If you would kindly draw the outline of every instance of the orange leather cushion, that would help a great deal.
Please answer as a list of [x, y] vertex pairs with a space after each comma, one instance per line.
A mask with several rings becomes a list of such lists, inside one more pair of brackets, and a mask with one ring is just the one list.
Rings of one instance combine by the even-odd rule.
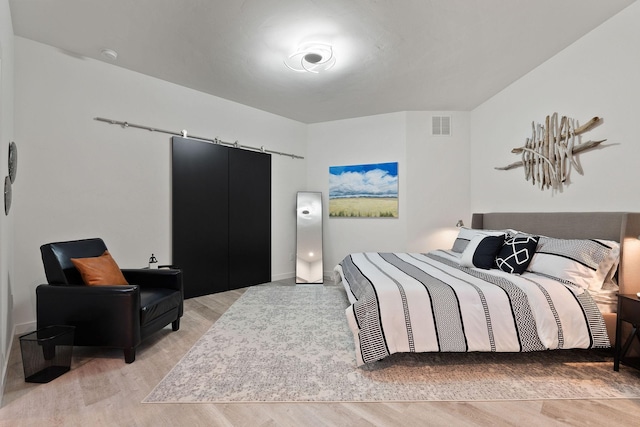
[[109, 285], [129, 285], [117, 264], [107, 250], [100, 257], [80, 258], [71, 258], [72, 264], [78, 269], [85, 284], [90, 286]]

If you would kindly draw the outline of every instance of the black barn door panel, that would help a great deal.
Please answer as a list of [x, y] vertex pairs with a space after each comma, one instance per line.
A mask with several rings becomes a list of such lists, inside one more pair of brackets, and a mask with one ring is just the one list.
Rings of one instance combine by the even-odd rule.
[[271, 156], [256, 152], [234, 149], [229, 151], [229, 271], [230, 277], [229, 284], [230, 290], [271, 281]]
[[183, 272], [185, 298], [209, 294], [271, 281], [271, 156], [267, 154], [242, 150], [181, 137], [172, 137], [172, 234], [173, 264], [181, 268]]

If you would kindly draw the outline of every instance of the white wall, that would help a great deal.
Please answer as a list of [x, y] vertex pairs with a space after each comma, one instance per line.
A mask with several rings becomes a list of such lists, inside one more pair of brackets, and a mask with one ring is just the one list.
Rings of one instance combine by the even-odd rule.
[[[498, 94], [471, 113], [471, 206], [474, 211], [640, 211], [640, 169], [637, 164], [640, 157], [640, 52], [640, 3], [636, 2]], [[606, 139], [605, 148], [585, 152], [579, 156], [584, 172], [584, 177], [573, 171], [571, 175], [571, 184], [561, 193], [553, 194], [550, 190], [541, 191], [524, 179], [524, 170], [520, 168], [509, 171], [495, 171], [494, 166], [504, 166], [520, 159], [510, 152], [512, 148], [522, 146], [530, 131], [532, 121], [541, 122], [553, 112], [575, 118], [583, 123], [595, 116], [604, 117], [604, 124], [582, 136], [584, 141]]]
[[310, 262], [308, 263], [309, 267], [309, 276], [308, 276], [312, 281], [316, 281], [316, 282], [321, 279], [320, 278], [324, 279], [323, 276], [324, 272], [323, 271], [323, 260], [316, 260], [318, 261]]
[[[161, 264], [171, 262], [170, 135], [111, 125], [92, 120], [97, 116], [171, 130], [188, 130], [189, 134], [221, 139], [305, 156], [306, 125], [300, 123], [94, 60], [70, 55], [51, 47], [16, 36], [15, 45], [16, 80], [15, 99], [15, 134], [21, 150], [21, 167], [15, 191], [16, 279], [14, 321], [26, 325], [35, 320], [35, 286], [46, 281], [38, 247], [46, 242], [98, 236], [103, 238], [121, 267], [143, 267], [153, 251]], [[306, 161], [272, 155], [272, 272], [273, 278], [293, 277], [294, 265], [287, 255], [295, 251], [295, 193], [306, 188]]]
[[301, 257], [297, 257], [296, 264], [296, 283], [320, 283], [324, 280], [323, 275], [324, 274], [323, 267], [323, 260], [321, 259], [312, 262], [304, 260]]
[[[14, 95], [14, 41], [13, 30], [8, 0], [0, 0], [0, 179], [4, 186], [4, 177], [8, 175], [8, 167], [7, 163], [9, 142], [14, 140], [14, 115], [13, 111]], [[13, 326], [12, 313], [12, 290], [17, 282], [14, 277], [13, 260], [14, 224], [15, 209], [11, 210], [7, 217], [4, 213], [4, 200], [1, 198], [0, 221], [0, 402], [2, 398], [8, 356], [11, 343]], [[20, 169], [16, 177], [16, 185], [20, 183]]]
[[[323, 259], [325, 272], [330, 272], [339, 261], [350, 252], [373, 251], [396, 251], [405, 247], [407, 218], [405, 193], [407, 181], [403, 176], [406, 172], [406, 113], [394, 113], [308, 125], [307, 170], [308, 191], [321, 191], [323, 199]], [[329, 218], [328, 179], [330, 166], [352, 165], [385, 162], [398, 162], [399, 190], [399, 218], [365, 218], [361, 219], [345, 218]]]
[[[327, 275], [347, 253], [366, 251], [425, 251], [452, 244], [455, 234], [454, 226], [457, 219], [468, 214], [469, 185], [468, 162], [469, 117], [467, 113], [435, 112], [402, 112], [314, 124], [309, 125], [307, 154], [308, 190], [323, 192], [324, 220], [324, 268]], [[330, 166], [348, 165], [384, 162], [398, 162], [399, 190], [399, 217], [395, 219], [384, 218], [380, 219], [328, 218], [328, 172]], [[453, 131], [451, 137], [431, 137], [431, 115], [452, 114]]]
[[[407, 112], [407, 211], [408, 217], [406, 250], [414, 252], [423, 252], [435, 249], [451, 247], [458, 231], [455, 226], [458, 219], [463, 219], [464, 223], [470, 226], [469, 196], [469, 112]], [[431, 128], [432, 116], [451, 116], [452, 131], [450, 136], [432, 136]]]

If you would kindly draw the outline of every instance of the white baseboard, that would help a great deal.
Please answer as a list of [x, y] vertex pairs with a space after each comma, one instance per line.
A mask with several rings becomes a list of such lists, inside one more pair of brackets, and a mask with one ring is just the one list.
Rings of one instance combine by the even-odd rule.
[[[272, 276], [272, 281], [277, 281], [291, 279], [295, 279], [296, 275], [295, 271], [291, 271], [293, 272], [289, 272], [273, 275]], [[333, 269], [323, 271], [323, 278], [326, 283], [328, 281], [333, 283], [335, 281], [334, 276], [335, 273]]]
[[1, 408], [1, 403], [3, 399], [4, 390], [4, 386], [6, 382], [6, 376], [10, 351], [12, 344], [10, 344], [9, 347], [9, 351], [6, 356], [1, 362], [2, 367], [0, 378], [0, 406]]
[[35, 331], [37, 328], [37, 323], [36, 321], [32, 321], [30, 322], [24, 323], [16, 325], [14, 325], [14, 332], [13, 337], [17, 334], [22, 335], [31, 332]]
[[15, 324], [12, 329], [12, 333], [9, 338], [9, 344], [7, 349], [7, 353], [5, 354], [5, 358], [2, 364], [2, 374], [0, 380], [0, 402], [2, 402], [6, 381], [6, 377], [8, 370], [8, 365], [14, 341], [14, 337], [17, 335], [16, 328]]
[[277, 281], [295, 278], [295, 272], [291, 272], [289, 273], [285, 273], [274, 275], [273, 274], [271, 280], [273, 281]]

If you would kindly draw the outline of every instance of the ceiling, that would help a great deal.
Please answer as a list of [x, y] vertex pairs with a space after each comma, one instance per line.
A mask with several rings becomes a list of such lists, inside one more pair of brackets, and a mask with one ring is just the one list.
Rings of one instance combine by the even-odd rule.
[[[312, 123], [400, 111], [467, 111], [471, 110], [629, 5], [632, 0], [246, 0], [9, 0], [15, 35], [50, 45], [73, 54], [92, 58], [306, 123]], [[332, 45], [336, 59], [335, 67], [321, 74], [297, 73], [286, 68], [283, 61], [301, 42], [318, 41]], [[104, 47], [118, 51], [118, 59], [112, 62], [100, 55]]]

